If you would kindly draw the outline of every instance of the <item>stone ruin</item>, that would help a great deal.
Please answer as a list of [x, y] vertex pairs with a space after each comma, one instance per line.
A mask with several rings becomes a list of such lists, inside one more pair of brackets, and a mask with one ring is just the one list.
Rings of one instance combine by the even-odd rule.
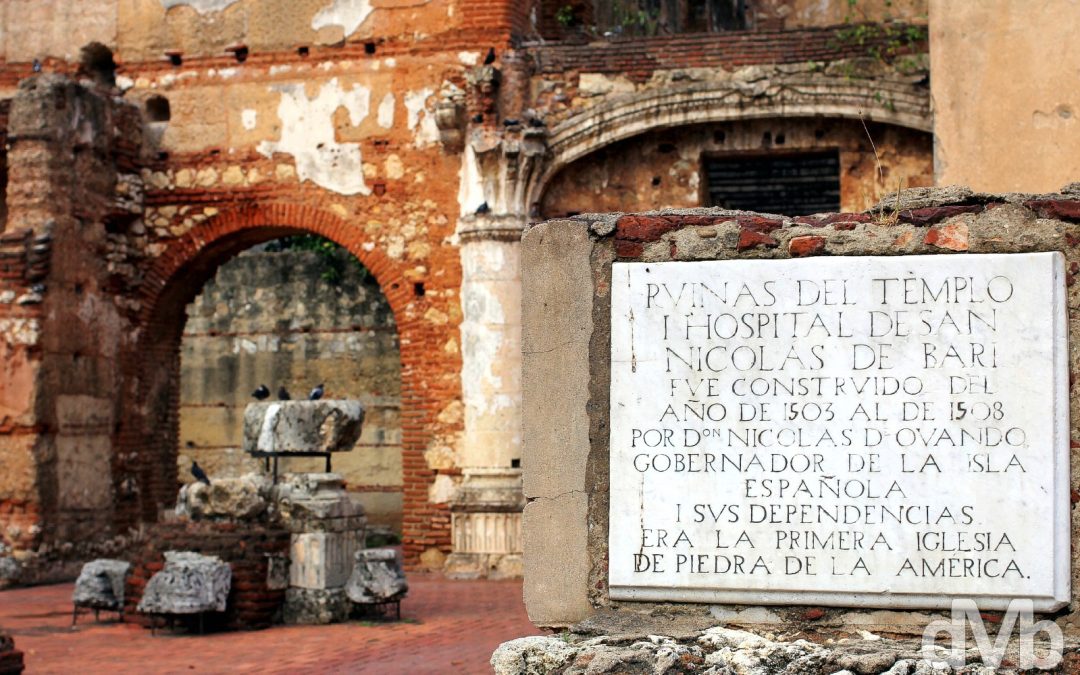
[[146, 587], [138, 604], [138, 611], [148, 614], [175, 615], [225, 611], [232, 582], [232, 574], [230, 566], [215, 556], [206, 556], [191, 552], [167, 551], [165, 555], [165, 564], [163, 569], [152, 577]]
[[124, 603], [125, 579], [131, 567], [130, 563], [124, 560], [98, 559], [85, 564], [77, 578], [73, 595], [73, 624], [76, 622], [79, 608], [93, 609], [96, 615], [99, 610], [115, 611], [123, 615]]
[[[236, 478], [211, 479], [210, 485], [194, 482], [180, 489], [172, 527], [184, 526], [185, 541], [195, 550], [203, 550], [191, 528], [198, 526], [228, 525], [227, 530], [268, 528], [288, 539], [281, 552], [264, 551], [257, 583], [264, 593], [255, 601], [264, 607], [275, 598], [280, 619], [292, 624], [322, 624], [347, 620], [355, 604], [369, 605], [400, 601], [408, 588], [395, 551], [364, 551], [367, 520], [362, 505], [349, 498], [341, 474], [325, 473], [284, 473], [279, 481], [265, 474], [252, 473]], [[365, 409], [356, 401], [324, 400], [253, 403], [245, 410], [244, 450], [258, 457], [278, 459], [283, 457], [321, 455], [352, 450], [361, 433]], [[227, 572], [232, 562], [235, 572], [252, 568], [252, 561], [225, 560], [227, 553], [218, 549], [221, 559], [171, 550], [165, 553], [165, 567], [148, 581], [138, 605], [139, 611], [152, 614], [177, 614], [206, 611], [225, 611], [230, 602]], [[227, 536], [212, 529], [203, 531], [208, 542]], [[242, 581], [239, 586], [246, 589], [251, 583]]]

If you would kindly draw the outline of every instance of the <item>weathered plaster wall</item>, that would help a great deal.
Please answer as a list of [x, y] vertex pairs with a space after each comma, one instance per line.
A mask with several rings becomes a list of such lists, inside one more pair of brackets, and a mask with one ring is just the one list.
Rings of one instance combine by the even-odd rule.
[[[363, 434], [352, 452], [335, 455], [333, 469], [345, 476], [348, 488], [367, 509], [368, 524], [391, 528], [400, 534], [402, 514], [402, 467], [400, 407], [401, 369], [396, 329], [391, 308], [374, 279], [344, 251], [328, 257], [308, 251], [248, 251], [225, 263], [189, 307], [181, 347], [180, 449], [177, 459], [179, 478], [186, 483], [192, 458], [214, 478], [262, 470], [262, 463], [241, 452], [243, 413], [255, 388], [264, 383], [274, 392], [284, 384], [294, 398], [303, 398], [317, 383], [325, 383], [326, 397], [359, 399], [366, 408]], [[282, 471], [319, 471], [323, 460], [300, 459], [283, 462]]]
[[0, 237], [0, 322], [5, 376], [0, 386], [0, 460], [5, 468], [0, 486], [0, 546], [16, 558], [15, 577], [29, 582], [51, 573], [42, 560], [99, 555], [120, 545], [113, 519], [125, 500], [116, 491], [114, 431], [119, 418], [119, 361], [124, 345], [129, 343], [130, 327], [111, 292], [106, 257], [111, 229], [124, 225], [142, 208], [136, 180], [130, 172], [139, 159], [142, 121], [135, 109], [61, 77], [45, 76], [23, 82], [11, 106], [7, 163], [15, 177], [8, 182], [8, 218]]
[[938, 185], [965, 184], [986, 191], [1047, 191], [1080, 177], [1080, 51], [1074, 39], [1078, 6], [1069, 0], [1042, 0], [1024, 3], [1001, 1], [962, 3], [932, 0], [930, 29], [933, 101], [935, 108], [935, 158]]
[[795, 118], [727, 123], [653, 132], [610, 145], [568, 166], [549, 183], [540, 209], [543, 216], [549, 218], [587, 212], [641, 211], [667, 207], [692, 207], [708, 205], [706, 178], [704, 174], [704, 156], [723, 156], [838, 149], [841, 175], [841, 210], [862, 211], [899, 187], [925, 187], [933, 184], [931, 135], [895, 126], [871, 124], [865, 128], [858, 120], [799, 119]]
[[[977, 194], [965, 188], [910, 190], [871, 212], [788, 218], [712, 209], [676, 210], [630, 215], [596, 215], [549, 221], [528, 229], [522, 240], [523, 310], [524, 472], [525, 602], [531, 619], [541, 626], [568, 626], [588, 619], [581, 629], [594, 634], [663, 634], [667, 631], [692, 632], [718, 623], [772, 627], [790, 635], [834, 636], [857, 630], [919, 636], [933, 616], [925, 612], [868, 611], [815, 607], [762, 607], [614, 602], [607, 595], [608, 508], [608, 416], [610, 372], [610, 302], [611, 264], [615, 261], [653, 261], [799, 257], [813, 255], [899, 255], [1061, 251], [1065, 256], [1067, 299], [1070, 316], [1080, 309], [1080, 287], [1074, 283], [1080, 260], [1074, 229], [1080, 218], [1080, 194], [1073, 185], [1056, 195]], [[1080, 547], [1072, 546], [1073, 601], [1068, 611], [1053, 617], [1068, 635], [1080, 631], [1077, 609]], [[1070, 321], [1070, 372], [1080, 365], [1080, 339]], [[1071, 435], [1080, 436], [1080, 396], [1071, 396]], [[1080, 482], [1080, 462], [1073, 456], [1070, 483]], [[1074, 542], [1080, 529], [1080, 514], [1072, 514]]]

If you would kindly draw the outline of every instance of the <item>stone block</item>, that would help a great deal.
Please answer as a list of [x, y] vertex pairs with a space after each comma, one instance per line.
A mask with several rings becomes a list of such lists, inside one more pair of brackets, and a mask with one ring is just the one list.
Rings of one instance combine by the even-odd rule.
[[528, 468], [524, 475], [524, 493], [526, 497], [550, 497], [570, 491], [585, 489], [586, 463], [590, 447], [587, 409], [590, 371], [589, 346], [593, 331], [592, 313], [593, 283], [591, 264], [592, 244], [586, 223], [573, 221], [552, 221], [527, 230], [522, 239], [523, 457], [527, 458]]
[[364, 408], [360, 402], [351, 400], [321, 400], [317, 401], [283, 401], [252, 403], [246, 407], [244, 417], [244, 438], [243, 447], [246, 452], [344, 452], [352, 450], [361, 433], [364, 416]]
[[351, 531], [349, 532], [312, 532], [293, 534], [291, 540], [290, 586], [298, 588], [315, 589], [340, 588], [346, 584], [353, 566], [354, 553], [362, 546], [362, 532]]
[[407, 592], [408, 586], [397, 551], [390, 548], [359, 550], [355, 555], [355, 563], [345, 589], [350, 600], [357, 604], [372, 604], [400, 598]]
[[217, 557], [188, 552], [166, 551], [164, 569], [154, 574], [147, 584], [137, 608], [142, 613], [187, 614], [212, 611], [224, 612], [231, 585], [231, 567]]
[[348, 618], [351, 608], [350, 602], [343, 588], [326, 589], [289, 588], [286, 593], [283, 615], [286, 624], [317, 625], [341, 622]]
[[319, 473], [315, 474], [290, 474], [272, 489], [273, 501], [277, 516], [285, 527], [294, 533], [307, 532], [342, 532], [363, 530], [366, 525], [363, 506], [352, 500], [344, 489], [342, 477], [338, 474]]
[[124, 601], [125, 578], [131, 566], [127, 561], [110, 559], [99, 559], [87, 563], [83, 566], [75, 585], [73, 596], [73, 603], [78, 606], [121, 611]]
[[234, 519], [243, 520], [257, 518], [267, 511], [270, 488], [270, 480], [265, 475], [250, 473], [238, 478], [214, 478], [209, 486], [198, 481], [182, 487], [179, 493], [176, 509], [177, 515], [197, 520], [204, 519]]
[[538, 499], [529, 503], [524, 509], [524, 598], [528, 615], [531, 621], [540, 626], [568, 626], [584, 619], [593, 612], [588, 597], [587, 514], [588, 497], [582, 492], [571, 492], [554, 498]]

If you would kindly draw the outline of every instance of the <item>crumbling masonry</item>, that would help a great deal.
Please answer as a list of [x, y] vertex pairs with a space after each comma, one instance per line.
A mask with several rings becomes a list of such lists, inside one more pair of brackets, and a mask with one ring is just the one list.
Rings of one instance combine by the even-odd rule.
[[[836, 158], [839, 207], [860, 210], [895, 188], [930, 184], [932, 171], [925, 33], [869, 31], [855, 39], [837, 29], [847, 3], [749, 2], [744, 30], [635, 37], [580, 28], [554, 18], [561, 3], [500, 0], [389, 0], [349, 3], [332, 0], [89, 0], [77, 3], [37, 0], [9, 5], [0, 52], [0, 129], [7, 136], [0, 177], [6, 184], [0, 258], [0, 578], [23, 582], [72, 573], [74, 562], [127, 548], [140, 528], [174, 503], [178, 486], [180, 343], [187, 306], [220, 265], [252, 245], [298, 232], [323, 235], [344, 247], [373, 274], [393, 313], [400, 347], [401, 515], [406, 563], [466, 576], [520, 574], [521, 560], [520, 340], [519, 236], [529, 221], [584, 211], [708, 205], [706, 158], [829, 153]], [[915, 1], [907, 18], [914, 20], [926, 9]]]

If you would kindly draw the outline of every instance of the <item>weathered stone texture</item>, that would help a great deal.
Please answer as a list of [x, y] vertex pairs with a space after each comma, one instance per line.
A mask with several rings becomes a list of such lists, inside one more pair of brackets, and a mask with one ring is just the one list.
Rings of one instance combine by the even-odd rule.
[[345, 587], [346, 594], [353, 603], [362, 604], [369, 604], [385, 602], [394, 599], [399, 599], [408, 591], [408, 584], [397, 553], [394, 549], [369, 549], [355, 552], [355, 560], [351, 574]]
[[248, 452], [275, 452], [279, 453], [304, 452], [351, 452], [360, 435], [364, 418], [364, 407], [357, 401], [333, 400], [312, 401], [283, 401], [250, 403], [244, 413], [244, 438], [243, 451]]
[[121, 610], [124, 605], [124, 592], [127, 574], [132, 566], [129, 562], [121, 560], [98, 559], [85, 564], [82, 569], [76, 582], [73, 594], [73, 603], [79, 606], [113, 610]]
[[219, 478], [215, 476], [209, 486], [197, 481], [183, 486], [180, 490], [175, 511], [178, 516], [196, 519], [234, 519], [243, 520], [257, 518], [265, 513], [268, 507], [268, 500], [270, 489], [270, 479], [264, 474], [250, 473], [238, 478]]
[[[721, 627], [714, 627], [680, 639], [662, 635], [635, 634], [593, 637], [572, 634], [550, 637], [526, 637], [504, 643], [492, 654], [491, 663], [497, 675], [538, 675], [542, 674], [583, 675], [594, 673], [660, 673], [667, 675], [698, 673], [705, 675], [817, 675], [824, 673], [838, 675], [970, 675], [1002, 671], [990, 666], [974, 648], [965, 653], [966, 665], [954, 667], [944, 662], [944, 652], [935, 652], [933, 661], [924, 657], [920, 642], [890, 640], [864, 631], [860, 637], [845, 638], [822, 645], [803, 639], [789, 640]], [[1018, 661], [1018, 642], [1014, 639], [1008, 646], [1001, 665], [1014, 664]], [[1037, 644], [1035, 652], [1040, 658], [1049, 656], [1049, 644]], [[1076, 649], [1075, 643], [1066, 646], [1069, 653]]]
[[229, 565], [216, 557], [187, 552], [166, 551], [164, 568], [155, 574], [146, 585], [138, 605], [138, 611], [151, 614], [187, 614], [225, 611], [232, 580], [232, 573]]

